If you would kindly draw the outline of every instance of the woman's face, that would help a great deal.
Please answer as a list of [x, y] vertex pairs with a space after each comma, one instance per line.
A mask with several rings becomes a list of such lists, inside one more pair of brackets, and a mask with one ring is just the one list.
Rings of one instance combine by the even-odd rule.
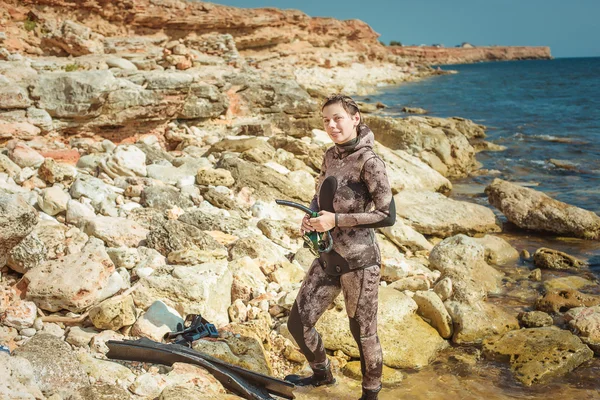
[[322, 112], [324, 127], [325, 130], [334, 143], [338, 144], [342, 144], [355, 138], [357, 134], [356, 128], [360, 121], [360, 114], [358, 113], [352, 116], [338, 103], [334, 103], [323, 108]]

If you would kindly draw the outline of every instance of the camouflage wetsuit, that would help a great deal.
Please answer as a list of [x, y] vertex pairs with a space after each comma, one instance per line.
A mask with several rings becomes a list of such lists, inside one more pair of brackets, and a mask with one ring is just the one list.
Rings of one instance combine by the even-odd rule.
[[[380, 387], [382, 370], [382, 352], [377, 333], [378, 288], [380, 277], [380, 254], [373, 228], [394, 225], [395, 213], [392, 195], [383, 161], [373, 151], [374, 135], [366, 125], [359, 125], [357, 139], [348, 144], [331, 146], [326, 152], [317, 185], [317, 194], [325, 179], [332, 176], [337, 179], [338, 187], [333, 200], [333, 210], [336, 214], [336, 226], [332, 232], [334, 244], [333, 251], [314, 260], [303, 282], [291, 312], [288, 322], [289, 329], [313, 369], [324, 367], [327, 362], [324, 346], [320, 336], [313, 326], [342, 290], [353, 336], [357, 343], [360, 353], [364, 389], [376, 389]], [[314, 211], [319, 209], [319, 199], [316, 194], [310, 206]]]

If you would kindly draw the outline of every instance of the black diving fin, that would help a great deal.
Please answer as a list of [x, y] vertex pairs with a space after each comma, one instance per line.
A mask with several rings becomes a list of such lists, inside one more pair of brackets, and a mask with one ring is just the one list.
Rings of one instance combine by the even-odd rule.
[[106, 343], [110, 351], [106, 354], [109, 359], [114, 359], [145, 362], [167, 365], [171, 365], [176, 362], [182, 362], [201, 366], [208, 370], [228, 390], [246, 399], [253, 400], [273, 400], [272, 394], [288, 399], [295, 399], [292, 390], [296, 387], [291, 383], [230, 364], [211, 356], [177, 344], [164, 344], [145, 338], [133, 341], [117, 341], [111, 340]]

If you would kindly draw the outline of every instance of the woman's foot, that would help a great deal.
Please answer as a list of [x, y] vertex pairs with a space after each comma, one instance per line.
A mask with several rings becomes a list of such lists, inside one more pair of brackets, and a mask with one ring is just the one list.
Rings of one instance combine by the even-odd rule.
[[313, 375], [305, 377], [302, 377], [298, 375], [288, 375], [283, 379], [298, 386], [308, 386], [310, 385], [315, 386], [330, 385], [335, 383], [336, 381], [332, 374], [331, 367], [329, 361], [326, 366], [322, 368], [313, 368]]
[[381, 385], [378, 389], [367, 389], [363, 388], [362, 391], [362, 395], [360, 399], [358, 400], [377, 400], [378, 398], [378, 394], [381, 389]]

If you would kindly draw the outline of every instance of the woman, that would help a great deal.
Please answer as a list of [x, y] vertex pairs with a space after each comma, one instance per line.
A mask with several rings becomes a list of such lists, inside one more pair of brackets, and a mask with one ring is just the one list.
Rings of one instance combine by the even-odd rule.
[[[395, 219], [395, 210], [384, 162], [373, 152], [374, 136], [370, 129], [364, 124], [357, 104], [349, 96], [335, 95], [327, 98], [321, 110], [325, 129], [335, 145], [326, 151], [317, 185], [317, 190], [310, 207], [316, 211], [321, 210], [317, 218], [303, 217], [301, 231], [331, 232], [334, 244], [332, 252], [320, 254], [312, 264], [303, 282], [288, 319], [288, 328], [312, 367], [313, 375], [305, 377], [290, 374], [285, 379], [300, 386], [312, 385], [317, 386], [335, 383], [320, 335], [314, 328], [316, 322], [342, 290], [352, 334], [358, 345], [361, 361], [363, 395], [360, 400], [376, 400], [381, 387], [382, 353], [377, 333], [377, 306], [380, 275], [380, 254], [374, 233], [374, 228], [394, 225]], [[321, 187], [325, 180], [337, 180], [337, 189], [333, 197], [333, 210], [323, 210]]]

